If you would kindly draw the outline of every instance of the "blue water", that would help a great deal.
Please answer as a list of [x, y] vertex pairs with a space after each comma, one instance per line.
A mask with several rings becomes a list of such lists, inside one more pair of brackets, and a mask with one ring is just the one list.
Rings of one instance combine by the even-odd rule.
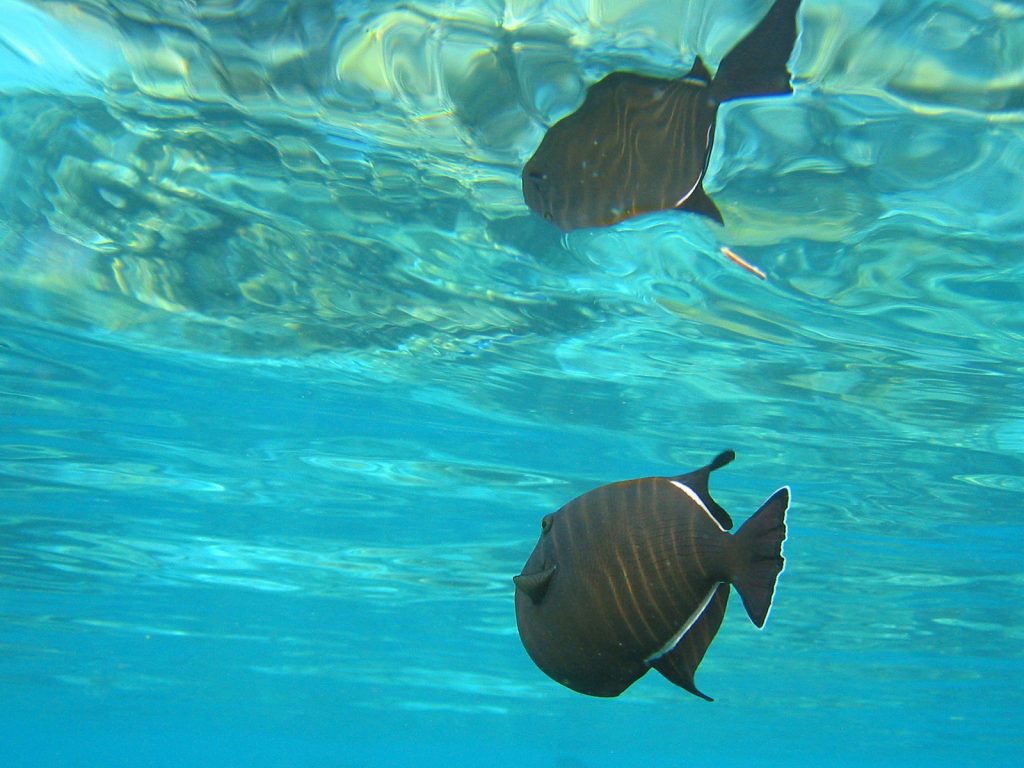
[[[519, 194], [519, 172], [549, 124], [577, 106], [587, 85], [616, 68], [666, 76], [686, 69], [697, 51], [713, 66], [767, 7], [761, 0], [662, 2], [229, 3], [0, 0], [0, 750], [3, 766], [433, 766], [1016, 765], [1024, 756], [1024, 188], [1024, 8], [1018, 3], [804, 0], [791, 96], [723, 106], [707, 184], [728, 225], [670, 212], [563, 236], [529, 214]], [[710, 705], [650, 673], [616, 700], [585, 698], [548, 680], [530, 661], [516, 636], [512, 582], [535, 543], [541, 517], [577, 494], [612, 480], [689, 471], [731, 446], [739, 458], [713, 477], [714, 495], [741, 522], [779, 485], [793, 487], [786, 561], [768, 626], [758, 633], [735, 600], [696, 678]], [[763, 283], [721, 256], [724, 244], [768, 273]]]

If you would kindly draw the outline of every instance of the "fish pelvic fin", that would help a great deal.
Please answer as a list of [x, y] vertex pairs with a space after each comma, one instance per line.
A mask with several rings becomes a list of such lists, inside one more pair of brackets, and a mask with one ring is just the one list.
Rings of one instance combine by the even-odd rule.
[[769, 613], [778, 576], [784, 568], [782, 545], [786, 537], [785, 517], [790, 501], [790, 492], [787, 486], [775, 492], [750, 519], [743, 524], [734, 536], [735, 563], [731, 581], [739, 593], [751, 621], [759, 628], [763, 628]]
[[777, 0], [758, 25], [723, 58], [711, 86], [711, 97], [719, 103], [732, 99], [788, 94], [792, 92], [787, 62], [793, 51], [797, 34], [796, 16], [801, 0]]

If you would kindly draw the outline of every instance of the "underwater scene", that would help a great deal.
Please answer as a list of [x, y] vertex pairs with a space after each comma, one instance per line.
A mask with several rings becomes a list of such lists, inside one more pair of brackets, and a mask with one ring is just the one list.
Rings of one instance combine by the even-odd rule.
[[615, 768], [622, 766], [1015, 766], [1024, 758], [1024, 3], [1008, 0], [0, 0], [0, 760], [5, 767], [82, 766]]

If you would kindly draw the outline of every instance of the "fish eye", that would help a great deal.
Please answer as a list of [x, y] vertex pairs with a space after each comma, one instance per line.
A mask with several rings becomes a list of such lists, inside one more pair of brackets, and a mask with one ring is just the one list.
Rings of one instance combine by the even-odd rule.
[[534, 191], [538, 194], [543, 195], [547, 186], [548, 176], [546, 173], [536, 172], [528, 172], [526, 178]]
[[549, 514], [544, 517], [541, 522], [542, 534], [546, 534], [550, 530], [552, 523], [552, 515]]

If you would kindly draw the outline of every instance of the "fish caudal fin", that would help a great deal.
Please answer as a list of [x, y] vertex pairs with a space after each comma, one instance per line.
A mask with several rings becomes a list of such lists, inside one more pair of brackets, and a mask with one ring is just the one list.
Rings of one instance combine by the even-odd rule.
[[784, 95], [792, 92], [787, 64], [796, 41], [796, 16], [801, 0], [777, 0], [762, 21], [723, 58], [711, 86], [711, 95], [719, 103], [732, 99], [761, 96]]
[[786, 537], [785, 517], [790, 501], [789, 487], [784, 487], [773, 494], [750, 519], [745, 522], [735, 534], [736, 558], [732, 582], [739, 593], [751, 621], [759, 628], [763, 627], [770, 609], [777, 579], [783, 568], [782, 544]]

